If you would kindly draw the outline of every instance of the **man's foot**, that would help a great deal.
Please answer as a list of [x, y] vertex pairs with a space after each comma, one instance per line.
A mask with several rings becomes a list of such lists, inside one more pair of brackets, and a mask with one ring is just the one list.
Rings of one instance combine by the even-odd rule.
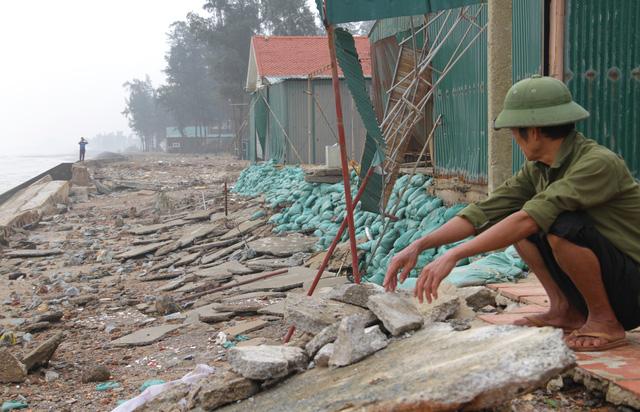
[[611, 322], [605, 322], [587, 321], [581, 328], [576, 330], [564, 339], [569, 348], [575, 351], [580, 352], [599, 351], [606, 350], [625, 345], [628, 343], [625, 338], [625, 330], [617, 321]]
[[545, 313], [527, 316], [514, 322], [515, 325], [533, 327], [551, 327], [563, 329], [566, 333], [581, 328], [585, 322], [585, 317], [577, 311], [573, 310], [560, 311], [556, 310], [550, 310]]

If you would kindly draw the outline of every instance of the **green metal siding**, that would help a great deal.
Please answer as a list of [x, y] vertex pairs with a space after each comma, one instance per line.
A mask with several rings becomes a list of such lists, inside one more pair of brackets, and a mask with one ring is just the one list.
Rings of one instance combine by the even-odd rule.
[[420, 15], [416, 16], [406, 16], [377, 20], [370, 32], [368, 37], [369, 37], [370, 42], [374, 43], [385, 38], [396, 35], [396, 34], [404, 31], [411, 30], [412, 24], [412, 18], [414, 29], [421, 27], [424, 22], [424, 16]]
[[627, 164], [636, 177], [640, 177], [640, 35], [637, 25], [640, 20], [640, 0], [569, 0], [567, 4], [566, 17], [565, 50], [565, 79], [576, 101], [585, 107], [590, 113], [592, 117], [577, 124], [580, 131], [623, 156]]
[[[487, 77], [487, 35], [485, 31], [476, 41], [438, 87], [434, 107], [434, 118], [442, 114], [442, 123], [435, 133], [435, 163], [438, 174], [446, 176], [457, 176], [474, 183], [485, 183], [487, 178], [487, 148], [488, 144], [487, 95], [486, 87]], [[543, 57], [543, 0], [517, 0], [513, 6], [513, 81], [541, 72]], [[434, 61], [434, 67], [440, 70], [444, 67], [463, 35], [466, 25], [462, 24], [456, 29]], [[442, 15], [439, 22], [435, 22], [429, 28], [430, 37], [434, 38], [445, 19]], [[516, 145], [513, 156], [515, 167], [520, 165], [523, 159]], [[478, 18], [478, 23], [484, 25], [487, 20], [487, 11], [485, 5]], [[480, 6], [471, 6], [469, 14], [474, 16]], [[466, 39], [471, 39], [475, 32], [473, 29]], [[451, 26], [453, 21], [451, 17], [446, 25]]]
[[[269, 112], [269, 131], [267, 141], [266, 159], [274, 159], [278, 162], [295, 162], [295, 160], [286, 157], [287, 150], [286, 145], [286, 139], [282, 129], [287, 127], [287, 100], [285, 83], [282, 82], [268, 87], [268, 99], [271, 110]], [[278, 121], [274, 118], [277, 117]]]
[[[487, 36], [485, 31], [451, 70], [445, 79], [439, 83], [434, 101], [434, 119], [442, 115], [441, 125], [435, 131], [435, 164], [438, 175], [459, 176], [467, 181], [485, 182], [487, 174], [487, 99], [486, 95], [487, 63]], [[467, 26], [464, 22], [455, 29], [433, 61], [433, 66], [438, 70], [443, 70], [463, 36]], [[446, 22], [446, 14], [429, 26], [429, 37], [434, 39], [442, 25], [446, 25], [444, 32], [451, 26], [459, 10], [456, 10]], [[482, 6], [471, 6], [468, 14], [473, 15], [482, 7], [477, 21], [481, 26], [487, 22], [487, 9]], [[470, 40], [476, 32], [474, 28], [465, 39]], [[433, 80], [437, 81], [438, 75], [434, 73]]]
[[[512, 51], [513, 59], [513, 66], [512, 70], [514, 83], [518, 81], [536, 74], [543, 74], [544, 50], [544, 3], [540, 0], [519, 0], [514, 2], [513, 17]], [[518, 145], [513, 143], [512, 167], [514, 173], [518, 171], [524, 163], [525, 159]]]

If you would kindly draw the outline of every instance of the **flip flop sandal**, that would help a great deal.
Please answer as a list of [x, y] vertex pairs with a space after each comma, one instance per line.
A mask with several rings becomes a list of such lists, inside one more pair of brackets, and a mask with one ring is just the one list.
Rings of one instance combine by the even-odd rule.
[[565, 335], [570, 335], [576, 330], [572, 329], [560, 328], [547, 323], [541, 320], [531, 317], [527, 316], [523, 317], [523, 318], [529, 322], [529, 325], [522, 325], [520, 326], [541, 327], [550, 327], [558, 329], [562, 329]]
[[587, 337], [594, 338], [603, 339], [607, 341], [607, 343], [591, 346], [574, 346], [567, 343], [567, 346], [575, 352], [598, 352], [616, 348], [628, 345], [629, 343], [626, 338], [615, 339], [611, 334], [596, 332], [580, 332], [575, 330], [568, 336], [575, 338]]

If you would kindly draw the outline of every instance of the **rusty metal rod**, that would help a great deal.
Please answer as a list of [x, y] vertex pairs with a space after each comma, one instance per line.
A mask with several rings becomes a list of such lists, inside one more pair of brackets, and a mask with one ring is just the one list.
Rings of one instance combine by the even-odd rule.
[[327, 27], [329, 49], [331, 61], [332, 81], [334, 92], [337, 123], [341, 161], [341, 166], [343, 178], [345, 200], [346, 206], [346, 214], [352, 259], [353, 273], [356, 283], [360, 284], [360, 276], [358, 268], [358, 262], [356, 246], [355, 227], [353, 213], [353, 204], [351, 194], [350, 180], [347, 156], [344, 124], [341, 100], [340, 79], [339, 81], [338, 69], [335, 46], [335, 39], [334, 34], [335, 30], [333, 25], [329, 24]]

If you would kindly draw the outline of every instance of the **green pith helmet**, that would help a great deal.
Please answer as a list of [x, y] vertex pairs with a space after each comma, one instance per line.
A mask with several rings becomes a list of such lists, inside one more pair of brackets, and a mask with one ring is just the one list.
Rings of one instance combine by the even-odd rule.
[[510, 88], [504, 101], [503, 109], [494, 122], [494, 129], [505, 128], [536, 127], [554, 126], [577, 122], [589, 117], [589, 112], [572, 100], [572, 96], [566, 85], [561, 81], [551, 77], [546, 77], [535, 75], [530, 78], [519, 81]]

